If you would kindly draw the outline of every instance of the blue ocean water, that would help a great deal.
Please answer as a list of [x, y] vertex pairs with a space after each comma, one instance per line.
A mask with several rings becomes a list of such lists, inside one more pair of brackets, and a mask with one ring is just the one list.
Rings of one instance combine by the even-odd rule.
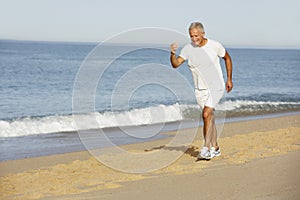
[[[37, 136], [42, 134], [68, 132], [73, 132], [77, 129], [72, 116], [72, 110], [74, 82], [81, 65], [85, 59], [97, 44], [90, 43], [38, 42], [0, 40], [0, 138], [2, 138], [2, 149], [4, 142], [13, 137], [25, 137], [31, 135]], [[234, 88], [232, 92], [226, 96], [218, 107], [219, 110], [226, 112], [227, 116], [240, 116], [300, 110], [300, 49], [247, 49], [227, 48], [233, 60], [233, 76]], [[100, 127], [87, 126], [86, 129], [153, 124], [191, 119], [199, 117], [199, 111], [193, 96], [189, 95], [184, 96], [183, 101], [179, 103], [173, 93], [165, 87], [155, 84], [148, 84], [132, 92], [131, 98], [124, 105], [124, 101], [117, 102], [112, 109], [111, 104], [112, 91], [116, 89], [116, 83], [134, 67], [152, 63], [157, 63], [170, 67], [168, 47], [156, 48], [144, 48], [140, 47], [139, 50], [128, 52], [112, 62], [101, 78], [95, 91], [95, 108], [93, 112], [83, 113], [75, 113], [83, 119], [92, 115], [96, 117]], [[110, 54], [127, 46], [114, 44], [106, 47], [105, 54], [101, 55], [98, 59], [103, 61], [111, 59]], [[180, 85], [174, 77], [165, 76], [162, 72], [149, 70], [153, 74], [170, 85], [176, 85], [180, 90]], [[186, 78], [192, 89], [193, 85], [190, 72], [186, 64], [175, 70]], [[116, 123], [115, 118], [130, 117], [130, 123]], [[161, 110], [168, 114], [164, 116], [156, 115], [155, 119], [149, 115]], [[129, 85], [123, 84], [121, 96], [126, 96]], [[138, 80], [142, 77], [137, 74], [132, 78]], [[224, 73], [225, 71], [224, 64], [221, 60]]]
[[[62, 126], [69, 126], [69, 128], [48, 130], [48, 132], [55, 132], [72, 130], [71, 119], [67, 117], [72, 114], [72, 94], [75, 79], [81, 64], [90, 52], [95, 48], [96, 44], [68, 43], [40, 42], [10, 41], [2, 40], [0, 44], [0, 72], [1, 76], [0, 83], [0, 136], [5, 137], [22, 135], [17, 133], [19, 128], [24, 136], [31, 133], [21, 129], [32, 129], [35, 125], [40, 126], [42, 122], [51, 123], [58, 123]], [[256, 49], [228, 49], [233, 59], [234, 90], [226, 96], [226, 100], [219, 108], [234, 116], [258, 113], [299, 110], [300, 106], [300, 81], [299, 77], [300, 67], [300, 50]], [[165, 50], [144, 48], [137, 51], [130, 52], [114, 61], [109, 68], [107, 68], [98, 85], [95, 98], [95, 111], [100, 117], [111, 112], [111, 95], [117, 82], [133, 67], [150, 63], [158, 63], [169, 66], [169, 53]], [[136, 91], [126, 105], [121, 104], [112, 108], [120, 113], [131, 111], [138, 114], [158, 106], [169, 106], [169, 110], [178, 105], [175, 96], [165, 88], [154, 84], [149, 84]], [[193, 83], [190, 72], [186, 64], [176, 70], [186, 78], [192, 87]], [[107, 47], [107, 55], [103, 55], [100, 59], [109, 59], [110, 53], [119, 48], [126, 48], [126, 46], [111, 45]], [[184, 99], [185, 107], [197, 109], [193, 96], [188, 96]], [[177, 80], [172, 80], [172, 77], [162, 76], [158, 70], [157, 75], [174, 85], [178, 85]], [[102, 127], [114, 127], [108, 120]], [[181, 116], [174, 116], [174, 121], [178, 120]], [[123, 89], [125, 94], [128, 86], [125, 85]], [[38, 129], [32, 133], [39, 134]], [[221, 61], [224, 72], [224, 63]], [[18, 127], [18, 122], [23, 126]], [[135, 79], [139, 79], [138, 74]], [[172, 117], [168, 120], [172, 121]]]

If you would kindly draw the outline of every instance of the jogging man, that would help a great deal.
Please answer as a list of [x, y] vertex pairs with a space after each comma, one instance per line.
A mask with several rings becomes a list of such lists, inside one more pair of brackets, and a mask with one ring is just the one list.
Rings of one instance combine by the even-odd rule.
[[173, 69], [178, 67], [187, 60], [188, 61], [188, 65], [192, 73], [195, 89], [195, 93], [197, 102], [202, 109], [202, 116], [204, 123], [203, 132], [204, 140], [204, 144], [199, 154], [198, 158], [210, 159], [216, 156], [220, 156], [221, 154], [217, 141], [217, 130], [215, 124], [215, 120], [214, 113], [215, 107], [222, 97], [224, 93], [224, 81], [219, 58], [224, 58], [227, 75], [227, 80], [225, 86], [227, 92], [231, 91], [233, 87], [232, 80], [232, 62], [229, 54], [222, 45], [218, 42], [204, 37], [205, 34], [203, 25], [199, 22], [193, 22], [189, 28], [189, 34], [191, 39], [191, 43], [185, 45], [177, 58], [176, 51], [178, 47], [177, 43], [171, 44], [170, 48], [171, 52], [170, 59]]

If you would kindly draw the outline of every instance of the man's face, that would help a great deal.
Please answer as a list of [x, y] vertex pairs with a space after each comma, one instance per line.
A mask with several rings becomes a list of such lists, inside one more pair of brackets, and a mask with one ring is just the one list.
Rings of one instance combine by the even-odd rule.
[[199, 29], [197, 28], [193, 28], [195, 29], [191, 29], [189, 32], [192, 43], [197, 46], [201, 46], [200, 45], [204, 37], [204, 32], [203, 32]]

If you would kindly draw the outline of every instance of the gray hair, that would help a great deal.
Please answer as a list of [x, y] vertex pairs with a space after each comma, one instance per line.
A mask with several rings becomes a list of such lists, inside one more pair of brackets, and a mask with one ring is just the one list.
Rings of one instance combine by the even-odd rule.
[[202, 23], [198, 22], [194, 22], [190, 24], [192, 25], [189, 26], [189, 31], [192, 29], [196, 28], [202, 30], [200, 31], [204, 32], [204, 28]]

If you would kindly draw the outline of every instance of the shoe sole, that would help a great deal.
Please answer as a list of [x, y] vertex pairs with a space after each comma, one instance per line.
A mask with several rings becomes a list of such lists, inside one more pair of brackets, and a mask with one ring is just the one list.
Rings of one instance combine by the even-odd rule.
[[214, 157], [218, 157], [222, 154], [220, 153], [216, 153], [218, 154], [214, 154]]
[[209, 160], [213, 158], [212, 156], [208, 157], [200, 155], [199, 154], [198, 158], [201, 159]]
[[213, 153], [214, 157], [218, 157], [221, 156], [221, 153], [217, 153], [219, 154], [214, 154]]

